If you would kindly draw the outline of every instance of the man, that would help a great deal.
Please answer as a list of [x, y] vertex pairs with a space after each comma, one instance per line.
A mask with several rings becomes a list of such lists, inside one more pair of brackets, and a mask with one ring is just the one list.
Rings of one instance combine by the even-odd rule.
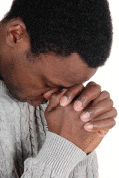
[[[77, 177], [87, 178], [98, 177], [96, 155], [94, 150], [99, 144], [105, 135], [115, 124], [115, 119], [117, 112], [113, 107], [113, 102], [110, 98], [110, 94], [106, 91], [101, 91], [101, 87], [92, 81], [84, 88], [83, 83], [91, 78], [96, 72], [98, 68], [104, 64], [109, 55], [112, 41], [112, 26], [108, 4], [106, 0], [74, 1], [51, 0], [47, 1], [35, 0], [14, 0], [10, 11], [0, 23], [0, 72], [1, 76], [0, 89], [0, 148], [0, 177], [3, 178], [36, 178], [41, 177], [48, 178], [52, 177], [56, 178]], [[49, 100], [48, 104], [42, 106], [42, 104]]]

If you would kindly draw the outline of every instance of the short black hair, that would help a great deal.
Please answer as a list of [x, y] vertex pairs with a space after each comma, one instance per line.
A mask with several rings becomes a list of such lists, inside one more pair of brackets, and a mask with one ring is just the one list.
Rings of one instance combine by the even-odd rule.
[[88, 65], [90, 67], [96, 68], [103, 65], [109, 56], [111, 50], [112, 40], [112, 22], [109, 8], [109, 4], [107, 0], [14, 0], [10, 10], [2, 21], [5, 22], [14, 18], [20, 17], [25, 24], [28, 32], [31, 44], [31, 52], [35, 54], [50, 52], [54, 52], [59, 55], [64, 56], [69, 56], [72, 52], [77, 52]]

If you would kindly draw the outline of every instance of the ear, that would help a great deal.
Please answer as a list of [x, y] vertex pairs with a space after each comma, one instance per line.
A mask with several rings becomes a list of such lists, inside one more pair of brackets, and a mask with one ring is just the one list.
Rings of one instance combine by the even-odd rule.
[[25, 38], [27, 33], [25, 24], [24, 24], [22, 20], [12, 19], [6, 26], [6, 41], [9, 46], [13, 47], [17, 44], [21, 43], [24, 39]]

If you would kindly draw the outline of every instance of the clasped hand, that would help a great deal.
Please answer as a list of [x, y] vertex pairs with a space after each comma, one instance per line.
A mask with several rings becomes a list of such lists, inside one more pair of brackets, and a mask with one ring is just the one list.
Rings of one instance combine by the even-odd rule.
[[109, 130], [110, 129], [114, 127], [116, 123], [114, 119], [117, 115], [117, 111], [116, 110], [113, 106], [113, 102], [110, 97], [110, 94], [106, 91], [102, 91], [101, 93], [101, 87], [97, 84], [93, 82], [91, 82], [85, 87], [81, 84], [72, 87], [68, 89], [64, 89], [60, 92], [53, 93], [50, 97], [49, 102], [49, 104], [45, 112], [45, 116], [47, 121], [48, 126], [48, 130], [57, 134], [65, 138], [73, 143], [81, 149], [87, 153], [88, 153], [94, 150], [100, 143]]

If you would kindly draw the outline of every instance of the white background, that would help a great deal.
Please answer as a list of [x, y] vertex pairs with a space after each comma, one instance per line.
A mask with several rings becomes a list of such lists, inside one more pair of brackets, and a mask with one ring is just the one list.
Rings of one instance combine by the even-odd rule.
[[[108, 90], [111, 94], [112, 99], [114, 100], [115, 106], [119, 111], [119, 63], [119, 15], [118, 0], [109, 0], [111, 13], [112, 15], [114, 36], [112, 49], [110, 57], [107, 62], [105, 66], [99, 69], [97, 73], [91, 80], [95, 81], [101, 85], [103, 90]], [[119, 158], [119, 115], [116, 120], [117, 120], [117, 124], [108, 134], [97, 149], [99, 166], [99, 178], [119, 178], [119, 162], [118, 164]], [[12, 0], [0, 0], [0, 20], [2, 19], [5, 14], [9, 9], [12, 2]]]

